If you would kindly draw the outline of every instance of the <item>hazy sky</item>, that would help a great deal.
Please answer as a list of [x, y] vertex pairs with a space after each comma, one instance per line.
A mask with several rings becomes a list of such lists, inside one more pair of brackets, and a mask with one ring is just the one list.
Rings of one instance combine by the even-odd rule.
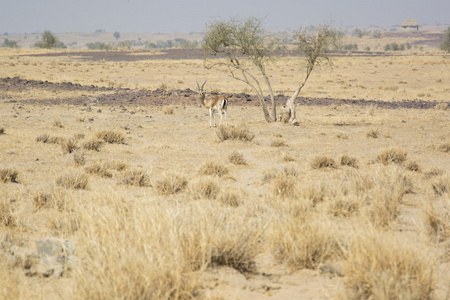
[[265, 28], [297, 28], [301, 26], [314, 25], [332, 20], [334, 25], [340, 27], [351, 25], [361, 26], [374, 25], [390, 25], [399, 24], [410, 17], [422, 24], [450, 23], [450, 0], [284, 0], [163, 0], [159, 1], [149, 0], [0, 0], [0, 33], [29, 33], [50, 30], [55, 33], [78, 32], [93, 32], [99, 29], [103, 29], [109, 32], [180, 32], [203, 31], [207, 23], [218, 18], [227, 19], [232, 16], [265, 18]]

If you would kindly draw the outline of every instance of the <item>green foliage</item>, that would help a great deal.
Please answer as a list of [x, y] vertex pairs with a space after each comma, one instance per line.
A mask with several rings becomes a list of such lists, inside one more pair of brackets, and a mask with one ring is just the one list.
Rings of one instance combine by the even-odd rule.
[[6, 38], [4, 41], [3, 46], [3, 47], [10, 48], [18, 48], [19, 46], [18, 47], [18, 42], [14, 40], [11, 40]]
[[109, 50], [113, 50], [115, 46], [109, 43], [108, 44], [100, 42], [93, 42], [91, 43], [87, 43], [86, 46], [91, 50], [104, 50], [108, 51]]
[[408, 50], [412, 48], [412, 45], [408, 43], [399, 44], [395, 42], [394, 42], [390, 44], [386, 44], [384, 47], [384, 51], [404, 51], [405, 49], [409, 49]]
[[447, 53], [450, 52], [450, 28], [449, 26], [445, 32], [444, 39], [441, 43], [440, 45], [440, 49], [447, 52]]
[[41, 48], [49, 49], [58, 48], [65, 48], [67, 47], [64, 43], [60, 42], [58, 38], [51, 33], [51, 31], [45, 31], [42, 35], [42, 40], [35, 43], [34, 47]]
[[120, 38], [120, 33], [116, 31], [116, 32], [113, 33], [114, 38], [117, 40]]

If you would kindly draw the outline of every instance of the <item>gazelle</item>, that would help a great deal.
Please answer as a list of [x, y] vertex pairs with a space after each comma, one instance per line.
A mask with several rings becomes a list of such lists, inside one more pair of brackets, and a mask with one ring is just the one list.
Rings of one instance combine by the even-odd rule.
[[227, 126], [227, 111], [228, 101], [227, 97], [223, 96], [216, 95], [208, 98], [206, 98], [206, 91], [208, 90], [203, 90], [204, 87], [207, 81], [206, 81], [200, 86], [197, 80], [197, 89], [193, 89], [200, 95], [200, 100], [201, 104], [209, 110], [210, 118], [210, 127], [216, 127], [215, 120], [215, 114], [220, 114], [222, 120], [225, 115], [225, 123]]

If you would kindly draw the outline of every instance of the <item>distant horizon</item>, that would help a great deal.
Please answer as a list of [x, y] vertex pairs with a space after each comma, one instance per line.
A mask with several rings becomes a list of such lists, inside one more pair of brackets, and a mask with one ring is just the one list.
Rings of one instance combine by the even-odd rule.
[[395, 26], [410, 18], [414, 19], [421, 24], [433, 26], [449, 23], [450, 0], [379, 0], [375, 2], [367, 0], [317, 0], [313, 2], [306, 0], [177, 0], [84, 0], [72, 1], [50, 0], [18, 0], [12, 1], [0, 0], [2, 3], [0, 13], [0, 34], [20, 34], [42, 32], [49, 29], [52, 33], [88, 33], [101, 29], [107, 32], [144, 33], [204, 32], [209, 23], [218, 19], [226, 20], [232, 17], [246, 18], [252, 16], [263, 20], [265, 29], [294, 29], [302, 26], [317, 25], [332, 21], [336, 28], [356, 27]]

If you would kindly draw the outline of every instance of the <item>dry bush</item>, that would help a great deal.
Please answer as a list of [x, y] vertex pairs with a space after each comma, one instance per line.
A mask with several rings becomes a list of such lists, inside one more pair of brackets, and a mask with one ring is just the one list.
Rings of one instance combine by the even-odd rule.
[[358, 216], [360, 212], [361, 202], [356, 198], [343, 197], [339, 199], [338, 199], [331, 204], [329, 208], [329, 213], [334, 216], [337, 217], [350, 218], [348, 217]]
[[450, 200], [445, 206], [439, 209], [433, 206], [426, 210], [425, 215], [425, 222], [428, 234], [435, 242], [440, 243], [448, 241], [450, 238], [450, 211], [449, 213], [450, 205]]
[[286, 263], [287, 267], [292, 270], [301, 268], [316, 269], [319, 265], [332, 259], [340, 257], [342, 253], [341, 247], [337, 239], [337, 233], [334, 226], [326, 219], [318, 215], [311, 217], [306, 221], [300, 218], [289, 216], [290, 217], [282, 216], [275, 225], [272, 240], [275, 258], [280, 261]]
[[198, 172], [202, 175], [212, 175], [216, 176], [221, 177], [229, 173], [229, 171], [227, 167], [221, 164], [214, 161], [206, 161], [200, 168]]
[[104, 165], [98, 163], [94, 163], [89, 165], [84, 168], [85, 172], [89, 173], [90, 174], [97, 175], [105, 178], [109, 178], [113, 177], [113, 175], [109, 169]]
[[358, 163], [356, 158], [351, 157], [347, 155], [342, 155], [340, 158], [340, 165], [343, 166], [347, 166], [355, 168], [358, 168]]
[[188, 181], [184, 175], [173, 173], [167, 173], [163, 175], [163, 177], [159, 179], [155, 182], [154, 186], [157, 192], [162, 195], [172, 195], [178, 193], [182, 191], [187, 187]]
[[64, 175], [59, 176], [56, 180], [56, 184], [66, 188], [77, 189], [87, 189], [89, 180], [88, 176], [86, 174], [76, 171], [73, 172], [64, 174]]
[[256, 272], [256, 264], [255, 259], [262, 251], [261, 243], [259, 238], [264, 229], [260, 220], [251, 217], [251, 214], [245, 215], [230, 216], [229, 214], [222, 212], [218, 212], [211, 217], [214, 221], [213, 226], [214, 230], [211, 234], [215, 237], [212, 241], [210, 264], [214, 266], [223, 265], [231, 267], [241, 272]]
[[433, 276], [433, 268], [434, 262], [429, 254], [425, 253], [425, 249], [421, 249], [414, 245], [405, 242], [385, 233], [379, 233], [374, 230], [366, 230], [358, 233], [350, 245], [346, 256], [346, 260], [344, 266], [344, 281], [346, 288], [347, 297], [351, 299], [433, 299], [432, 294], [435, 287], [435, 282]]
[[262, 249], [258, 239], [265, 227], [263, 223], [253, 218], [254, 212], [238, 211], [234, 209], [232, 214], [222, 207], [215, 205], [208, 206], [192, 203], [175, 207], [163, 201], [157, 204], [126, 201], [120, 196], [115, 196], [110, 192], [89, 200], [84, 206], [79, 235], [80, 244], [84, 245], [78, 252], [84, 261], [75, 271], [72, 276], [75, 283], [74, 294], [80, 299], [113, 299], [117, 298], [140, 299], [188, 299], [200, 293], [199, 278], [208, 265], [225, 265], [241, 271], [254, 271], [255, 259]]
[[273, 185], [273, 197], [291, 198], [296, 196], [296, 181], [295, 176], [293, 176], [286, 172], [278, 172], [278, 174], [274, 176], [271, 180], [271, 181]]
[[231, 127], [220, 125], [217, 128], [215, 132], [220, 141], [231, 140], [252, 141], [254, 137], [254, 134], [250, 133], [248, 128], [248, 124], [243, 123], [239, 126], [235, 127]]
[[366, 207], [365, 213], [370, 221], [377, 227], [388, 228], [396, 221], [400, 213], [400, 204], [403, 203], [403, 198], [404, 194], [412, 192], [412, 183], [410, 178], [403, 173], [401, 169], [393, 167], [385, 170], [383, 169], [374, 172], [372, 182], [373, 180], [373, 187], [367, 195], [368, 203]]
[[377, 157], [376, 161], [381, 163], [385, 165], [388, 165], [393, 163], [396, 164], [401, 164], [406, 161], [407, 157], [407, 153], [401, 149], [388, 149], [390, 150], [385, 150], [380, 153]]
[[371, 138], [378, 138], [379, 134], [378, 130], [374, 129], [369, 130], [366, 134], [366, 137]]
[[192, 181], [190, 183], [188, 189], [189, 187], [189, 194], [195, 199], [216, 199], [218, 196], [220, 192], [220, 187], [217, 181], [210, 178], [201, 178], [200, 180]]
[[87, 150], [99, 151], [101, 146], [102, 146], [103, 142], [102, 140], [96, 139], [91, 139], [91, 140], [84, 142], [82, 147]]
[[236, 190], [229, 188], [222, 192], [221, 192], [218, 198], [219, 201], [224, 204], [233, 207], [237, 207], [241, 205], [242, 205], [243, 201], [242, 196], [242, 192], [238, 191], [234, 191]]
[[107, 161], [103, 163], [106, 168], [111, 169], [118, 171], [122, 171], [126, 169], [127, 167], [126, 163], [122, 162], [112, 161]]
[[431, 184], [432, 188], [435, 194], [439, 196], [450, 193], [450, 180], [448, 176], [438, 176]]
[[165, 105], [167, 106], [163, 106], [162, 110], [164, 114], [168, 115], [172, 115], [174, 112], [174, 105]]
[[53, 197], [51, 193], [47, 193], [40, 191], [34, 195], [33, 200], [34, 205], [37, 209], [41, 209], [49, 206], [52, 201], [52, 197]]
[[138, 168], [134, 169], [128, 169], [122, 172], [119, 177], [118, 181], [122, 184], [129, 185], [133, 186], [146, 187], [150, 185], [150, 180], [149, 176], [146, 171]]
[[247, 163], [243, 155], [243, 154], [240, 153], [236, 151], [233, 151], [228, 157], [229, 162], [236, 165], [247, 165]]
[[17, 170], [9, 168], [4, 168], [6, 169], [0, 169], [0, 182], [5, 183], [18, 183], [17, 178], [19, 174]]
[[97, 139], [100, 139], [108, 143], [115, 143], [120, 144], [124, 143], [125, 139], [125, 137], [123, 133], [116, 131], [107, 130], [104, 130], [96, 132], [96, 135]]
[[417, 162], [410, 160], [408, 160], [404, 165], [405, 168], [410, 171], [416, 172], [420, 172], [420, 167]]
[[86, 161], [85, 155], [84, 151], [83, 151], [78, 150], [73, 153], [73, 160], [75, 164], [75, 165], [80, 166], [85, 165]]
[[273, 147], [286, 147], [288, 146], [285, 141], [281, 140], [275, 140], [271, 142], [270, 146]]
[[284, 157], [281, 159], [286, 162], [290, 162], [295, 161], [295, 158], [290, 155], [286, 153], [282, 156]]
[[447, 103], [442, 102], [442, 103], [437, 104], [435, 108], [437, 110], [447, 110], [448, 108], [448, 107]]
[[16, 211], [16, 206], [13, 199], [10, 199], [5, 197], [1, 197], [0, 200], [0, 226], [5, 227], [11, 227], [16, 226], [17, 222], [17, 219], [15, 211]]
[[54, 126], [60, 128], [64, 128], [64, 126], [60, 120], [54, 120], [53, 125]]
[[5, 128], [4, 127], [0, 127], [0, 135], [3, 134], [5, 134]]
[[444, 143], [440, 145], [437, 148], [439, 151], [447, 153], [450, 152], [450, 143]]
[[317, 156], [313, 158], [310, 164], [313, 169], [332, 168], [336, 168], [336, 162], [331, 158], [323, 156]]
[[445, 173], [444, 170], [436, 168], [435, 168], [425, 173], [425, 178], [428, 179], [438, 176], [443, 175]]
[[61, 147], [63, 151], [63, 153], [71, 153], [79, 149], [79, 147], [76, 140], [72, 138], [67, 138], [69, 139], [62, 139], [60, 142]]

